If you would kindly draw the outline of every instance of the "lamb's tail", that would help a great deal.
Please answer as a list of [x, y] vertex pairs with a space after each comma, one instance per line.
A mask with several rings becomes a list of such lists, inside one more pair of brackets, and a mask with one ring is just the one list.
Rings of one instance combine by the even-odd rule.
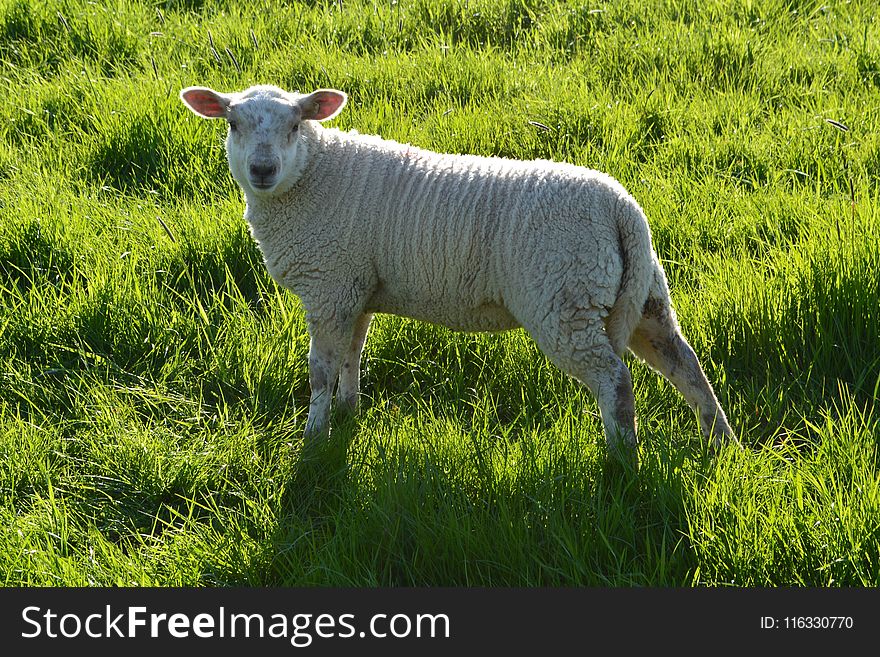
[[625, 197], [618, 200], [616, 213], [618, 236], [624, 268], [617, 299], [606, 320], [606, 332], [615, 352], [621, 354], [626, 350], [635, 329], [640, 321], [654, 276], [656, 266], [650, 231], [644, 213], [635, 200], [630, 197]]

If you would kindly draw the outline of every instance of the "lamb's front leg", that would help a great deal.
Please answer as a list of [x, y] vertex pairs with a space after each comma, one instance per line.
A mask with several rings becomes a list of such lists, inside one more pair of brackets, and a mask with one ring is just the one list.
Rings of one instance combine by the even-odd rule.
[[332, 397], [343, 359], [346, 355], [352, 340], [354, 325], [339, 327], [336, 323], [328, 324], [309, 322], [310, 339], [309, 358], [309, 379], [311, 391], [309, 410], [305, 430], [305, 438], [314, 438], [328, 433], [331, 403]]
[[343, 359], [339, 376], [339, 383], [337, 393], [337, 404], [341, 410], [353, 414], [357, 410], [359, 394], [361, 357], [372, 317], [372, 314], [363, 314], [356, 320], [352, 339], [348, 351]]

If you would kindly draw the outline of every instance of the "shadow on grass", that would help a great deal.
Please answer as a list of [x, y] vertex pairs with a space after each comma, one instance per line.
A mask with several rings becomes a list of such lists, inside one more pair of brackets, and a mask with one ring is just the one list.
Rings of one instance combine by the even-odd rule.
[[293, 462], [293, 470], [280, 503], [281, 517], [295, 517], [299, 519], [311, 519], [325, 515], [331, 515], [340, 508], [342, 490], [348, 485], [349, 466], [347, 460], [347, 454], [356, 430], [355, 419], [346, 419], [342, 421], [337, 420], [329, 436], [315, 439], [303, 439]]
[[[302, 450], [280, 503], [278, 527], [261, 560], [269, 566], [263, 584], [289, 586], [678, 586], [690, 584], [696, 558], [687, 540], [685, 500], [687, 493], [679, 471], [694, 456], [690, 446], [648, 450], [639, 470], [606, 457], [603, 449], [589, 455], [561, 447], [546, 464], [525, 464], [516, 472], [478, 472], [462, 463], [460, 469], [452, 468], [448, 456], [429, 445], [393, 444], [393, 439], [375, 448], [380, 454], [363, 473], [345, 455], [359, 450], [356, 424], [349, 423], [326, 443]], [[697, 467], [709, 468], [710, 458]]]

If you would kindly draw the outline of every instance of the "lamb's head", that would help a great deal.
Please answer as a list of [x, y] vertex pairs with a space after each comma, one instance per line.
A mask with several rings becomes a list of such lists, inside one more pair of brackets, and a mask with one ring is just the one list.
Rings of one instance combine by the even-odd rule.
[[342, 92], [330, 89], [321, 89], [306, 95], [290, 93], [273, 86], [255, 86], [238, 93], [219, 93], [204, 87], [191, 87], [181, 90], [180, 98], [193, 112], [205, 118], [223, 118], [229, 123], [226, 144], [227, 155], [232, 175], [247, 194], [273, 194], [301, 168], [301, 123], [308, 120], [323, 121], [336, 116], [345, 105], [346, 95]]

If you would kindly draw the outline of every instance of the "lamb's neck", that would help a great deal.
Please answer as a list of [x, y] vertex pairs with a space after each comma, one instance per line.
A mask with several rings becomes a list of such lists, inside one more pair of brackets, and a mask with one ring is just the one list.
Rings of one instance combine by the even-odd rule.
[[261, 197], [245, 193], [246, 204], [245, 217], [250, 225], [255, 238], [261, 241], [272, 234], [279, 221], [290, 222], [296, 215], [291, 210], [286, 194]]

